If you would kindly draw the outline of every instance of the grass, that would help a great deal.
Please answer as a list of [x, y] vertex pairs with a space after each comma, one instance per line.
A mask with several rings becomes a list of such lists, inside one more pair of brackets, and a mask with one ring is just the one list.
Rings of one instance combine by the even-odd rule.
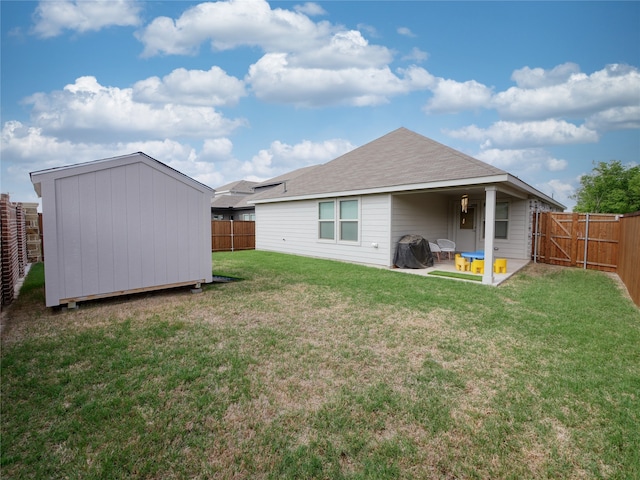
[[530, 265], [500, 287], [410, 275], [342, 263], [253, 251], [213, 254], [214, 274], [243, 280], [208, 286], [197, 296], [184, 289], [83, 303], [77, 311], [64, 312], [44, 308], [41, 269], [33, 268], [11, 313], [2, 341], [2, 433], [1, 478], [334, 478], [338, 479], [443, 478], [640, 478], [640, 314], [610, 275], [577, 269]]
[[473, 281], [480, 282], [482, 281], [482, 276], [480, 275], [469, 274], [453, 272], [435, 270], [429, 273], [429, 275], [439, 276]]

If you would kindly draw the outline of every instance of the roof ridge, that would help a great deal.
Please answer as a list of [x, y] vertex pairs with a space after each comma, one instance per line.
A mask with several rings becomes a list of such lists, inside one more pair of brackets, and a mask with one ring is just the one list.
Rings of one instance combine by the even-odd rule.
[[391, 187], [463, 180], [508, 174], [507, 172], [471, 156], [404, 127], [399, 128], [343, 154], [311, 171], [306, 172], [287, 182], [287, 189], [273, 189], [261, 198], [287, 197], [369, 190]]

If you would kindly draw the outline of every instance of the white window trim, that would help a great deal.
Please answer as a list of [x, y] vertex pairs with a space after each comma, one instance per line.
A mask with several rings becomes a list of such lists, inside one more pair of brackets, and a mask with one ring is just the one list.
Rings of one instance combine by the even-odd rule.
[[[361, 245], [361, 228], [362, 206], [361, 197], [338, 197], [334, 198], [328, 198], [316, 201], [316, 211], [318, 216], [317, 220], [317, 241], [321, 243], [327, 243], [349, 245]], [[327, 203], [332, 201], [334, 205], [334, 216], [333, 220], [334, 226], [334, 239], [326, 239], [320, 238], [320, 222], [322, 221], [319, 217], [319, 205], [322, 203]], [[342, 220], [340, 217], [340, 203], [346, 201], [357, 201], [357, 205], [358, 219], [346, 219]], [[357, 222], [357, 240], [353, 241], [340, 239], [341, 225], [343, 221], [346, 222]]]
[[[317, 237], [317, 241], [321, 243], [336, 243], [336, 225], [337, 221], [336, 216], [336, 199], [324, 199], [317, 201], [316, 205], [317, 225], [317, 231], [316, 235]], [[334, 215], [332, 220], [325, 219], [325, 220], [320, 219], [320, 203], [328, 203], [333, 202]], [[333, 222], [333, 239], [323, 238], [320, 237], [320, 226], [322, 222], [328, 223], [329, 222]]]
[[[501, 203], [506, 203], [508, 206], [508, 215], [506, 219], [499, 218], [495, 218], [495, 223], [502, 222], [507, 224], [507, 230], [505, 238], [499, 238], [495, 236], [496, 228], [494, 228], [494, 241], [509, 241], [511, 219], [510, 219], [512, 212], [512, 205], [510, 200], [500, 200], [496, 202], [496, 206]], [[481, 238], [485, 240], [485, 232], [486, 224], [485, 226], [486, 218], [486, 204], [483, 204], [482, 229], [482, 234]]]
[[[355, 245], [361, 245], [361, 201], [360, 197], [346, 197], [344, 198], [339, 198], [336, 203], [336, 207], [337, 219], [338, 223], [336, 233], [337, 242], [340, 244]], [[357, 219], [344, 219], [339, 218], [340, 208], [340, 202], [344, 202], [347, 201], [357, 201]], [[350, 240], [341, 240], [340, 238], [341, 226], [342, 222], [355, 222], [357, 225], [356, 229], [357, 233], [357, 240], [354, 241]]]

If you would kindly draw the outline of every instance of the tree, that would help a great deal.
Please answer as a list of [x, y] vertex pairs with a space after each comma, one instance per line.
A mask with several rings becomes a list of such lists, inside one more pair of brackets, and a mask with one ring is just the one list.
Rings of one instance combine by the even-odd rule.
[[583, 175], [580, 179], [580, 186], [571, 198], [578, 201], [573, 211], [585, 213], [613, 213], [622, 214], [640, 210], [640, 166], [625, 167], [617, 159], [610, 162], [600, 162], [594, 166], [592, 173]]

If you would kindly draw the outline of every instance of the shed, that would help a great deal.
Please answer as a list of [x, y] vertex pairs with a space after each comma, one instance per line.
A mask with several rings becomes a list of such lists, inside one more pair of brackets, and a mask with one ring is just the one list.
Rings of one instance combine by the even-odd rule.
[[73, 304], [78, 301], [190, 285], [212, 282], [210, 205], [214, 190], [141, 152], [131, 154], [34, 172], [30, 174], [35, 191], [42, 200], [45, 274], [46, 306]]

